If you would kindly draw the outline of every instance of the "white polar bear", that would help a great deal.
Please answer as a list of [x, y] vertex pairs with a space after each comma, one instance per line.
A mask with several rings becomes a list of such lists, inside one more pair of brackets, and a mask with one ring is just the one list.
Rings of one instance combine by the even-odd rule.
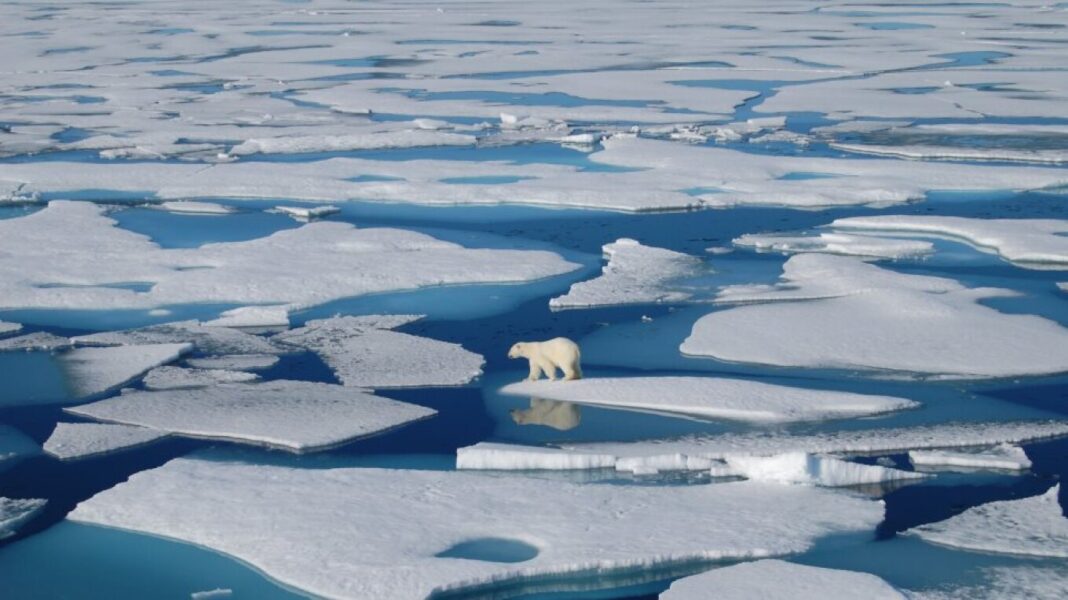
[[508, 354], [509, 358], [518, 358], [523, 357], [529, 359], [530, 371], [528, 379], [532, 381], [540, 378], [543, 371], [550, 380], [556, 380], [555, 372], [558, 367], [563, 372], [565, 380], [581, 379], [580, 354], [579, 346], [570, 339], [559, 337], [551, 340], [539, 342], [520, 342], [513, 345]]

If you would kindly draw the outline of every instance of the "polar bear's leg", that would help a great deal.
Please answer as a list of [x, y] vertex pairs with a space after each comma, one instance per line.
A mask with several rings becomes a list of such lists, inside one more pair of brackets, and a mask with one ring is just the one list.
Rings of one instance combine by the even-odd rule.
[[538, 363], [538, 367], [543, 371], [544, 371], [549, 380], [554, 381], [556, 378], [556, 366], [550, 361], [546, 359], [543, 359]]
[[533, 381], [538, 380], [541, 376], [541, 369], [538, 363], [534, 360], [530, 360], [529, 365], [529, 371], [528, 380]]
[[582, 378], [582, 370], [577, 360], [571, 363], [561, 367], [562, 372], [563, 370], [565, 380], [574, 380]]

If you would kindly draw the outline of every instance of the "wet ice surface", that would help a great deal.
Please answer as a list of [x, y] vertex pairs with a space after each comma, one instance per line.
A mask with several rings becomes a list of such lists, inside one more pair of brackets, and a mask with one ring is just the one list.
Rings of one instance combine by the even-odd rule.
[[885, 600], [902, 600], [906, 597], [884, 581], [871, 575], [861, 573], [804, 566], [777, 560], [763, 560], [712, 570], [705, 573], [678, 580], [660, 597], [666, 600], [699, 600], [711, 597], [740, 600], [754, 597], [773, 598], [790, 598], [819, 600], [839, 598], [843, 599], [860, 597]]
[[[141, 496], [134, 483], [193, 450], [214, 469], [287, 470], [311, 482], [290, 495], [307, 499], [336, 468], [363, 482], [368, 504], [425, 472], [478, 467], [492, 484], [480, 491], [464, 477], [453, 507], [463, 538], [406, 544], [407, 559], [513, 573], [545, 558], [546, 519], [511, 518], [508, 531], [479, 528], [503, 514], [473, 506], [479, 493], [536, 504], [542, 517], [561, 494], [625, 496], [620, 510], [644, 510], [638, 497], [720, 496], [727, 480], [762, 479], [780, 493], [824, 492], [837, 503], [858, 493], [886, 500], [886, 518], [842, 538], [819, 536], [793, 563], [875, 575], [911, 598], [1061, 597], [1064, 558], [1017, 558], [930, 544], [894, 532], [966, 522], [978, 509], [1034, 499], [1064, 477], [1065, 184], [1068, 141], [1064, 55], [1065, 5], [942, 4], [819, 6], [787, 0], [755, 7], [751, 3], [514, 4], [274, 3], [249, 1], [168, 7], [28, 4], [10, 7], [0, 28], [6, 67], [0, 103], [0, 497], [49, 501], [0, 547], [0, 578], [16, 597], [176, 597], [229, 589], [235, 597], [290, 598], [294, 593], [233, 557], [238, 541], [257, 534], [258, 553], [277, 541], [236, 516], [209, 546], [232, 553], [62, 520], [77, 504], [131, 496], [114, 510], [148, 505], [187, 520], [218, 491], [202, 484]], [[708, 564], [664, 565], [488, 584], [459, 597], [650, 598]], [[588, 386], [614, 382], [614, 404], [568, 401], [563, 387], [514, 396], [498, 391], [523, 377], [504, 356], [512, 342], [559, 336], [580, 341]], [[369, 386], [422, 419], [357, 431], [371, 412], [321, 413], [326, 396], [365, 392], [338, 384]], [[745, 382], [727, 401], [626, 386], [627, 380]], [[311, 337], [317, 319], [419, 314], [422, 320]], [[627, 544], [634, 556], [685, 552], [694, 527]], [[77, 422], [60, 407], [78, 404], [162, 429]], [[898, 400], [896, 409], [828, 414], [841, 398]], [[273, 504], [262, 513], [301, 534], [323, 514], [287, 518]], [[400, 501], [374, 527], [404, 527], [419, 513]], [[1035, 539], [1031, 516], [1010, 529], [984, 527], [1002, 540]], [[711, 571], [750, 585], [767, 562]], [[786, 265], [828, 264], [804, 282], [781, 278], [787, 258]], [[731, 505], [706, 502], [679, 512], [714, 517]], [[339, 544], [316, 567], [344, 563], [351, 544]], [[246, 443], [292, 443], [315, 454], [279, 452]], [[711, 356], [678, 351], [694, 332]], [[601, 542], [581, 552], [588, 561], [614, 558]], [[155, 355], [142, 347], [183, 344], [185, 355]], [[742, 549], [762, 541], [753, 529], [732, 533]], [[628, 520], [598, 541], [635, 532]], [[219, 391], [279, 387], [278, 395]], [[382, 534], [368, 556], [400, 539]], [[752, 332], [741, 327], [744, 314], [760, 316]], [[753, 512], [761, 528], [784, 524]]]

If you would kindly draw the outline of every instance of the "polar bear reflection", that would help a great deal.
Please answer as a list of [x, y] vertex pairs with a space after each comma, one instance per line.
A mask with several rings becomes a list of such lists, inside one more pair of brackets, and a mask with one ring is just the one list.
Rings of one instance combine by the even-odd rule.
[[566, 431], [577, 427], [581, 420], [581, 412], [579, 406], [570, 402], [544, 399], [534, 397], [530, 399], [530, 409], [512, 409], [510, 413], [512, 420], [519, 425], [542, 425], [562, 431]]

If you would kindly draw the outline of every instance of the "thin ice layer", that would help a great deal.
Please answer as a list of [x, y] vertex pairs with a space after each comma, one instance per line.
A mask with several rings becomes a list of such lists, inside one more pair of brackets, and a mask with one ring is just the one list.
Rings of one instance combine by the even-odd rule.
[[1029, 469], [1032, 463], [1022, 448], [1009, 444], [1003, 444], [993, 447], [971, 452], [939, 450], [914, 450], [909, 452], [909, 459], [914, 466], [926, 470], [963, 470], [967, 471], [983, 469], [1021, 471]]
[[[797, 486], [777, 486], [748, 482], [682, 487], [584, 485], [522, 477], [503, 477], [471, 473], [368, 469], [295, 469], [269, 466], [177, 459], [159, 468], [133, 475], [129, 480], [81, 504], [70, 516], [73, 520], [128, 529], [188, 541], [244, 560], [275, 579], [310, 593], [335, 598], [409, 599], [426, 597], [437, 591], [466, 589], [552, 575], [608, 573], [617, 570], [645, 569], [703, 560], [773, 556], [805, 550], [818, 536], [871, 529], [882, 519], [882, 504], [857, 497]], [[489, 538], [529, 545], [536, 556], [520, 563], [495, 562], [490, 550], [483, 561], [435, 556], [463, 543]], [[264, 530], [285, 543], [264, 543]]]
[[156, 367], [173, 361], [190, 350], [192, 345], [185, 343], [166, 343], [162, 344], [140, 344], [111, 347], [90, 347], [76, 348], [58, 356], [58, 360], [66, 375], [73, 397], [86, 397], [118, 388]]
[[15, 535], [20, 527], [34, 517], [46, 504], [46, 499], [16, 499], [0, 497], [0, 540]]
[[44, 451], [60, 460], [75, 460], [115, 452], [150, 443], [166, 437], [169, 433], [153, 429], [119, 424], [75, 423], [59, 422], [44, 444]]

